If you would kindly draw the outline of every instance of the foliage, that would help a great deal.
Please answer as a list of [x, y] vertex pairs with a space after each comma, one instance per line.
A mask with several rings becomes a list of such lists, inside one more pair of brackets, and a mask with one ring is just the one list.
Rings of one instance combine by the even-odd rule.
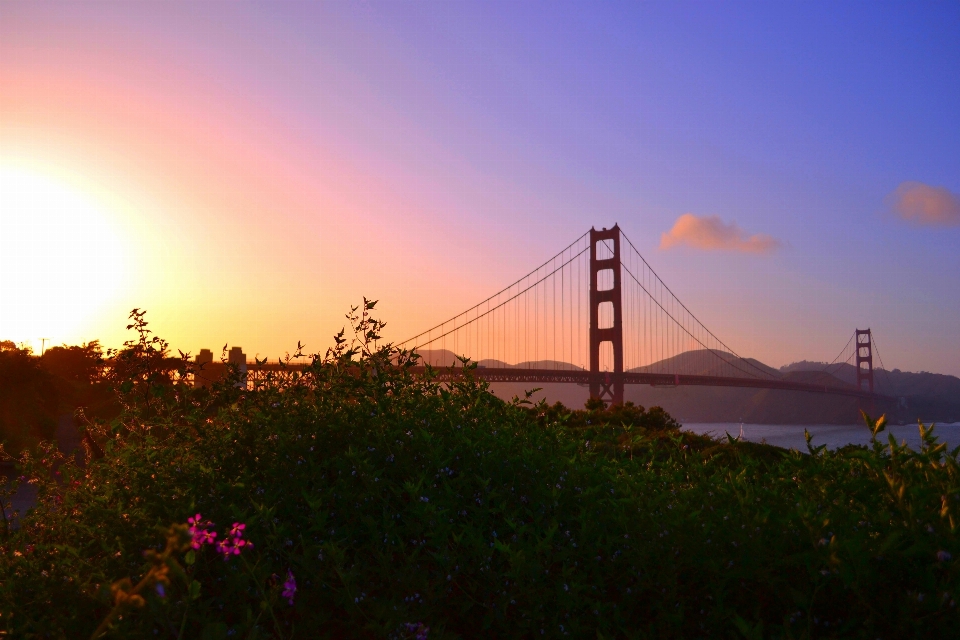
[[30, 446], [34, 446], [42, 439], [49, 439], [54, 435], [61, 399], [54, 376], [41, 368], [39, 361], [29, 349], [7, 348], [0, 349], [0, 441], [8, 452], [16, 453]]
[[[247, 383], [237, 369], [210, 389], [193, 389], [187, 356], [175, 367], [162, 340], [151, 337], [141, 311], [133, 315], [137, 339], [108, 357], [109, 376], [124, 410], [115, 419], [90, 426], [89, 463], [81, 468], [47, 448], [21, 459], [22, 473], [38, 486], [38, 504], [0, 542], [0, 627], [13, 637], [75, 637], [93, 634], [103, 622], [106, 637], [344, 637], [445, 638], [485, 636], [656, 637], [948, 637], [956, 630], [960, 515], [957, 451], [948, 452], [924, 426], [920, 452], [881, 438], [884, 421], [867, 421], [875, 436], [873, 447], [798, 452], [688, 435], [663, 411], [633, 406], [579, 410], [496, 399], [464, 362], [463, 377], [447, 384], [411, 372], [418, 356], [379, 343], [383, 324], [371, 317], [374, 301], [349, 313], [354, 339], [339, 335], [327, 354], [304, 358], [299, 349], [280, 371], [252, 371]], [[249, 546], [227, 552], [209, 540], [237, 539], [238, 527]], [[190, 550], [170, 525], [186, 523], [191, 517]]]
[[77, 407], [82, 407], [87, 417], [113, 418], [119, 411], [115, 396], [108, 381], [104, 366], [104, 354], [98, 340], [78, 346], [55, 346], [46, 350], [40, 358], [40, 367], [55, 377], [61, 401], [60, 406], [61, 411], [73, 412]]
[[80, 346], [55, 346], [46, 350], [40, 358], [40, 365], [43, 369], [60, 378], [83, 386], [95, 384], [100, 378], [103, 353], [98, 341], [94, 341]]
[[41, 440], [50, 440], [54, 435], [59, 417], [82, 407], [86, 417], [113, 418], [119, 411], [115, 396], [106, 379], [102, 349], [97, 341], [79, 346], [57, 346], [46, 350], [42, 356], [37, 356], [29, 349], [19, 349], [10, 341], [1, 341], [0, 346], [0, 440], [8, 452], [17, 454], [26, 449], [34, 449]]

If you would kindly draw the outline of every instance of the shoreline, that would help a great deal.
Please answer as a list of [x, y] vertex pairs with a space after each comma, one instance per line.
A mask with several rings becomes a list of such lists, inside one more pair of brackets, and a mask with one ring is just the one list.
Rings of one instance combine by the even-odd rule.
[[[835, 449], [852, 444], [869, 446], [870, 434], [864, 425], [810, 425], [798, 424], [779, 425], [743, 423], [744, 440], [752, 442], [764, 443], [788, 449], [796, 449], [805, 453], [807, 449], [804, 433], [805, 428], [812, 436], [811, 445], [816, 446], [826, 444], [829, 449]], [[681, 429], [703, 435], [711, 434], [721, 438], [727, 433], [734, 437], [739, 436], [741, 423], [691, 423], [682, 423]], [[905, 442], [916, 450], [921, 445], [917, 424], [889, 425], [880, 436], [885, 442], [888, 434], [893, 434], [898, 443]], [[949, 450], [960, 445], [960, 423], [951, 423], [941, 424], [933, 423], [935, 427], [934, 432], [941, 442], [946, 442]]]

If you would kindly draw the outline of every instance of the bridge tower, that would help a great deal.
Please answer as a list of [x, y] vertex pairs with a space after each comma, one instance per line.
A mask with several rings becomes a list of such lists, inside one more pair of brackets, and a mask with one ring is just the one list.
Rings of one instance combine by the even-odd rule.
[[856, 350], [857, 388], [864, 391], [864, 383], [866, 383], [867, 389], [871, 394], [874, 392], [874, 379], [872, 361], [872, 340], [871, 329], [862, 330], [857, 329], [855, 343]]
[[[591, 227], [590, 234], [590, 368], [590, 395], [609, 404], [624, 404], [623, 359], [623, 329], [621, 283], [621, 239], [618, 224], [611, 229], [598, 231]], [[600, 346], [607, 342], [612, 344], [614, 365], [612, 372], [600, 372]], [[600, 327], [601, 307], [604, 303], [612, 306], [612, 326]], [[598, 250], [603, 242], [603, 258], [598, 258]], [[609, 285], [612, 281], [612, 287], [601, 290], [599, 284]]]

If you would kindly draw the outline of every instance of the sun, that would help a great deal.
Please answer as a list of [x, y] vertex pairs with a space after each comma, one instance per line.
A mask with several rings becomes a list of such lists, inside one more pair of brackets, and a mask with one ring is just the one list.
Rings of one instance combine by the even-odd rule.
[[107, 208], [79, 190], [65, 183], [31, 171], [0, 165], [0, 339], [38, 346], [40, 338], [47, 338], [54, 344], [75, 342], [96, 337], [81, 335], [97, 312], [116, 296], [124, 280], [125, 253], [121, 235]]

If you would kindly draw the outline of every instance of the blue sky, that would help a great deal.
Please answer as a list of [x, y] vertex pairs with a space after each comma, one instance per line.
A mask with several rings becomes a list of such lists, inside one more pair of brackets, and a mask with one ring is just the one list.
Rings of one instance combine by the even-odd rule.
[[[589, 228], [618, 222], [677, 295], [732, 348], [776, 366], [800, 359], [831, 360], [855, 328], [873, 327], [887, 367], [960, 374], [960, 229], [953, 213], [960, 186], [960, 11], [958, 3], [489, 3], [330, 3], [0, 6], [0, 78], [10, 89], [0, 105], [0, 134], [8, 149], [0, 161], [69, 174], [94, 191], [126, 194], [119, 219], [153, 228], [143, 255], [183, 252], [181, 273], [158, 258], [134, 266], [142, 285], [119, 293], [83, 327], [84, 336], [108, 336], [123, 305], [150, 308], [171, 340], [195, 350], [229, 341], [272, 355], [303, 337], [321, 346], [359, 295], [379, 298], [397, 339], [454, 314], [531, 269]], [[661, 239], [685, 213], [774, 239], [777, 248], [756, 252], [688, 243], [662, 249]], [[918, 183], [918, 197], [941, 199], [943, 219], [905, 218], [890, 197], [904, 183]], [[229, 247], [264, 251], [273, 258], [253, 278], [239, 279], [244, 264]], [[114, 95], [138, 96], [107, 117], [91, 106]], [[285, 305], [286, 313], [248, 311], [253, 294], [265, 306]], [[134, 172], [118, 158], [145, 158]], [[157, 113], [144, 123], [137, 100]], [[68, 78], [89, 89], [58, 90]]]

